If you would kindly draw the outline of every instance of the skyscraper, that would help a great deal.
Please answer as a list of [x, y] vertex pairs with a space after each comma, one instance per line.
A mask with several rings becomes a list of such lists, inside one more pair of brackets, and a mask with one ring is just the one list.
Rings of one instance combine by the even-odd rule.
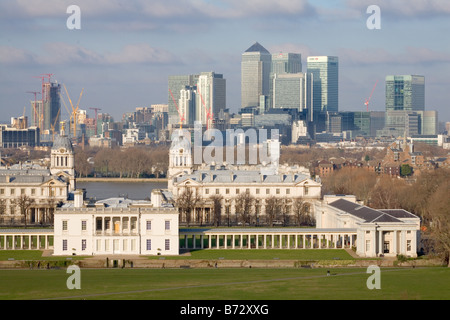
[[339, 72], [339, 66], [338, 57], [330, 56], [312, 56], [307, 58], [307, 73], [312, 74], [313, 80], [313, 105], [314, 119], [318, 119], [316, 117], [319, 113], [332, 112], [338, 112], [339, 98], [338, 90], [339, 88], [338, 82]]
[[269, 86], [271, 67], [271, 56], [270, 52], [257, 42], [256, 42], [242, 54], [241, 71], [241, 108], [254, 107], [260, 106], [261, 96], [269, 96]]
[[[278, 90], [283, 90], [291, 93], [293, 89], [298, 93], [298, 86], [295, 86], [295, 88], [287, 89], [289, 88], [283, 89], [282, 86], [283, 82], [287, 84], [287, 86], [292, 86], [292, 81], [296, 81], [291, 77], [291, 81], [287, 81], [279, 80], [282, 78], [281, 75], [292, 74], [300, 74], [302, 70], [301, 54], [293, 53], [283, 53], [281, 52], [276, 54], [272, 54], [271, 73], [270, 72], [269, 94], [268, 105], [266, 110], [260, 110], [260, 113], [262, 113], [268, 109], [273, 108], [277, 108], [282, 107], [279, 103], [276, 107], [274, 99], [275, 95], [274, 90], [275, 85], [274, 81], [278, 81]], [[298, 104], [295, 108], [301, 109]], [[279, 95], [278, 93], [278, 98], [283, 98]], [[278, 80], [274, 80], [277, 78]]]
[[197, 85], [196, 106], [196, 113], [195, 120], [207, 125], [208, 128], [212, 128], [212, 120], [218, 115], [220, 111], [226, 109], [226, 80], [224, 79], [222, 74], [217, 74], [213, 72], [202, 72], [198, 77]]
[[198, 79], [198, 75], [173, 75], [168, 77], [168, 104], [169, 124], [176, 124], [180, 123], [180, 118], [178, 109], [178, 104], [180, 97], [180, 91], [185, 89], [187, 86], [190, 87], [196, 86], [197, 81]]
[[386, 78], [386, 111], [423, 111], [425, 108], [425, 80], [424, 76], [416, 75], [388, 75]]

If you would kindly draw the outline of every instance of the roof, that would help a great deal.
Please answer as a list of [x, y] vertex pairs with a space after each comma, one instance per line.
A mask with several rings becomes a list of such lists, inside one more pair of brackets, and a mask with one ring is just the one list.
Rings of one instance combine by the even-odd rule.
[[213, 170], [202, 170], [196, 171], [191, 174], [186, 174], [180, 177], [175, 178], [175, 182], [178, 183], [191, 179], [200, 183], [215, 183], [219, 184], [230, 183], [262, 183], [260, 182], [269, 183], [298, 183], [310, 178], [303, 174], [298, 173], [278, 174], [264, 174], [259, 170], [225, 170], [215, 169]]
[[260, 44], [257, 42], [255, 42], [252, 46], [248, 48], [245, 52], [257, 52], [269, 54], [271, 53]]
[[73, 151], [73, 147], [71, 142], [69, 138], [68, 137], [64, 135], [64, 136], [57, 135], [54, 140], [52, 149], [55, 149], [64, 148], [68, 150]]
[[391, 222], [398, 223], [404, 222], [398, 219], [407, 218], [416, 218], [418, 217], [404, 210], [398, 209], [392, 209], [376, 210], [360, 204], [348, 201], [349, 200], [340, 199], [329, 204], [331, 206], [354, 216], [361, 219], [365, 222], [372, 223], [387, 223]]

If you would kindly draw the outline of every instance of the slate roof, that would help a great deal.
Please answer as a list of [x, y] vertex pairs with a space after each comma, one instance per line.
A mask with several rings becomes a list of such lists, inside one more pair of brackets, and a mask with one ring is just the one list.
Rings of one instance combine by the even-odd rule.
[[202, 183], [216, 183], [220, 184], [227, 183], [262, 183], [260, 182], [269, 183], [297, 183], [310, 178], [307, 176], [299, 173], [281, 174], [268, 174], [266, 175], [257, 170], [217, 170], [204, 170], [196, 171], [191, 174], [186, 174], [175, 179], [175, 183], [179, 183], [189, 179]]
[[398, 219], [405, 218], [416, 218], [418, 217], [404, 210], [394, 209], [376, 210], [360, 204], [348, 201], [349, 200], [340, 199], [329, 204], [331, 206], [361, 219], [368, 223], [387, 223], [391, 222], [396, 223], [402, 223], [403, 221]]

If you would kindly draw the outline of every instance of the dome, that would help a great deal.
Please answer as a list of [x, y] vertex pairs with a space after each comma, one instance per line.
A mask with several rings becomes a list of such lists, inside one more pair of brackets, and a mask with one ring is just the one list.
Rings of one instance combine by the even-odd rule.
[[65, 148], [66, 150], [73, 151], [73, 147], [71, 142], [68, 136], [63, 136], [57, 135], [54, 140], [52, 149], [56, 149]]

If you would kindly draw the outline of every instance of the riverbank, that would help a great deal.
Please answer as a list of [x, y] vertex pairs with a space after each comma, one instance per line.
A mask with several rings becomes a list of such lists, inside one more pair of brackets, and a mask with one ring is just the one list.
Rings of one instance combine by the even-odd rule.
[[134, 182], [166, 182], [169, 180], [166, 178], [123, 178], [103, 177], [90, 177], [88, 178], [76, 178], [77, 182], [127, 182], [125, 183]]

